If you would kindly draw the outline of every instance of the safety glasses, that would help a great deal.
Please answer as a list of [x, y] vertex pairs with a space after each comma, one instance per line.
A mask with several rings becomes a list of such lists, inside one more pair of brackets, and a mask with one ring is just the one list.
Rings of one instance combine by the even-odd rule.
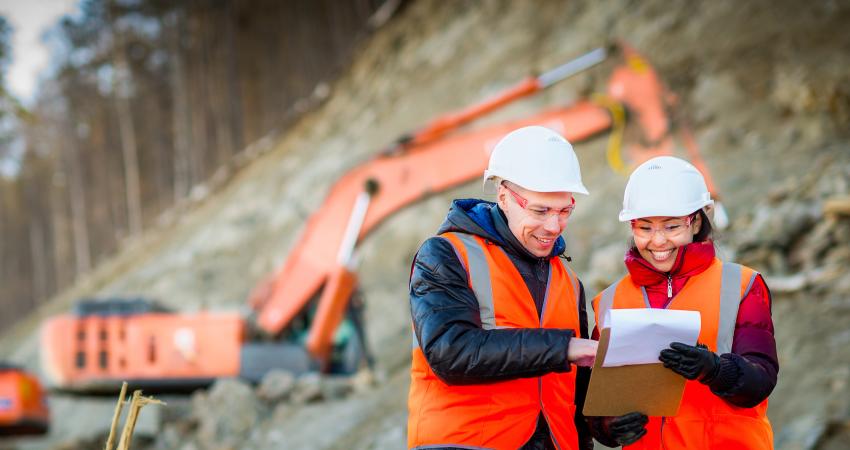
[[681, 236], [687, 233], [693, 220], [694, 215], [689, 216], [669, 219], [663, 222], [660, 227], [654, 226], [648, 222], [638, 219], [631, 220], [631, 227], [634, 236], [639, 238], [648, 240], [653, 238], [656, 233], [659, 233], [666, 238], [669, 239]]
[[512, 196], [518, 205], [527, 212], [530, 217], [540, 221], [545, 221], [548, 217], [556, 216], [559, 221], [566, 221], [571, 215], [575, 208], [575, 198], [572, 198], [572, 202], [570, 206], [562, 209], [557, 209], [539, 206], [528, 206], [528, 200], [523, 197], [511, 189], [503, 182], [502, 185]]

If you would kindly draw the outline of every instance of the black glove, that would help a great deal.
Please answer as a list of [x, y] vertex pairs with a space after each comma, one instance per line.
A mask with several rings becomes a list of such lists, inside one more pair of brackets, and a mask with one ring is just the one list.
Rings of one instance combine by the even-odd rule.
[[606, 418], [605, 423], [606, 433], [620, 445], [631, 445], [645, 435], [647, 431], [645, 427], [648, 422], [648, 417], [640, 412], [632, 412], [621, 416]]
[[677, 342], [670, 344], [671, 349], [665, 349], [660, 352], [659, 360], [663, 363], [664, 367], [668, 368], [681, 375], [689, 380], [699, 379], [699, 381], [705, 384], [709, 383], [717, 376], [720, 366], [720, 359], [715, 353], [710, 351], [705, 345], [699, 344], [696, 346], [692, 346]]

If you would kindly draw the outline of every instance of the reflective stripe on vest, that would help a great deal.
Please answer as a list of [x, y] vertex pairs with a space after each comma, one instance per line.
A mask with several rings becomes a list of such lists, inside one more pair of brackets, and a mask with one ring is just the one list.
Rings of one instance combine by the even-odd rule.
[[[411, 373], [411, 384], [408, 407], [408, 448], [431, 448], [452, 447], [474, 449], [484, 448], [513, 449], [520, 447], [530, 438], [536, 428], [538, 416], [543, 412], [550, 427], [553, 441], [558, 449], [577, 448], [578, 440], [574, 422], [575, 370], [565, 373], [553, 373], [531, 378], [517, 378], [499, 382], [465, 385], [448, 385], [434, 375], [414, 334]], [[449, 241], [467, 274], [469, 286], [478, 301], [482, 329], [490, 331], [505, 328], [549, 328], [570, 329], [579, 334], [579, 304], [580, 292], [576, 276], [558, 257], [550, 258], [548, 278], [542, 312], [538, 311], [522, 276], [501, 247], [478, 237], [460, 233], [447, 233], [441, 236]]]
[[[626, 449], [688, 449], [743, 448], [763, 450], [773, 449], [773, 435], [771, 425], [767, 418], [767, 400], [751, 408], [735, 407], [710, 391], [709, 387], [697, 381], [687, 381], [681, 404], [676, 416], [662, 418], [651, 417], [646, 427], [647, 435]], [[699, 341], [719, 354], [731, 352], [738, 311], [741, 302], [748, 294], [758, 274], [751, 269], [733, 263], [722, 263], [717, 258], [705, 271], [688, 279], [685, 285], [667, 305], [668, 309], [693, 310], [701, 312], [701, 325]], [[628, 275], [599, 294], [593, 301], [597, 321], [613, 308], [632, 308], [649, 307], [645, 298], [645, 289], [635, 284]]]
[[[469, 275], [471, 288], [474, 292], [479, 305], [482, 328], [487, 330], [496, 328], [490, 269], [483, 249], [472, 235], [457, 233], [456, 235], [466, 246], [468, 262], [463, 259], [458, 252], [458, 257]], [[580, 290], [577, 275], [559, 258], [552, 258], [549, 262], [558, 261], [567, 273], [570, 279], [575, 295], [575, 303], [577, 307], [577, 314], [580, 314]], [[547, 288], [541, 310], [545, 311], [548, 300], [549, 291]], [[547, 285], [551, 282], [552, 271], [551, 264], [548, 270]], [[497, 247], [498, 251], [505, 252], [501, 247]]]
[[[716, 353], [721, 354], [731, 352], [738, 312], [741, 300], [747, 295], [758, 273], [753, 271], [742, 296], [740, 288], [741, 282], [742, 266], [735, 263], [725, 262], [722, 264], [720, 298], [720, 309], [716, 349]], [[604, 290], [601, 294], [598, 306], [597, 321], [604, 320], [605, 315], [613, 305], [616, 288], [622, 280], [619, 280]], [[651, 307], [648, 302], [647, 295], [644, 287], [640, 287], [647, 307]]]
[[496, 325], [489, 265], [484, 254], [484, 250], [471, 235], [458, 233], [456, 236], [462, 241], [466, 248], [467, 252], [468, 261], [461, 260], [467, 270], [471, 287], [475, 294], [479, 307], [482, 328], [486, 330], [496, 329]]

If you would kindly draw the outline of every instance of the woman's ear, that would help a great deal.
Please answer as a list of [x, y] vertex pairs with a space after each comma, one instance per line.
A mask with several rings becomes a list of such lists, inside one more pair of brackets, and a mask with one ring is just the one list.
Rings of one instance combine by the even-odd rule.
[[697, 235], [700, 231], [702, 227], [702, 214], [696, 213], [693, 220], [692, 219], [691, 226], [693, 235]]
[[713, 222], [714, 220], [715, 210], [715, 206], [713, 203], [712, 205], [708, 205], [706, 206], [702, 209], [708, 219]]

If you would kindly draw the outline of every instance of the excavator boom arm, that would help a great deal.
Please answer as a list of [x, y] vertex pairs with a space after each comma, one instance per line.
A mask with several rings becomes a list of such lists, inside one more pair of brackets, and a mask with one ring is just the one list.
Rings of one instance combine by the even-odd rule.
[[309, 220], [306, 227], [285, 263], [276, 276], [266, 298], [254, 303], [259, 306], [257, 324], [269, 334], [276, 335], [297, 315], [337, 269], [337, 255], [345, 230], [339, 225], [347, 223], [357, 196], [367, 180], [375, 180], [380, 187], [370, 204], [357, 241], [362, 239], [382, 221], [399, 210], [428, 196], [471, 181], [481, 176], [487, 164], [490, 151], [499, 139], [513, 129], [532, 124], [543, 125], [558, 131], [571, 141], [580, 141], [609, 128], [612, 121], [606, 109], [589, 102], [581, 102], [569, 107], [556, 109], [525, 119], [489, 127], [459, 135], [451, 136], [398, 155], [384, 156], [367, 162], [344, 175], [331, 189], [323, 204]]

